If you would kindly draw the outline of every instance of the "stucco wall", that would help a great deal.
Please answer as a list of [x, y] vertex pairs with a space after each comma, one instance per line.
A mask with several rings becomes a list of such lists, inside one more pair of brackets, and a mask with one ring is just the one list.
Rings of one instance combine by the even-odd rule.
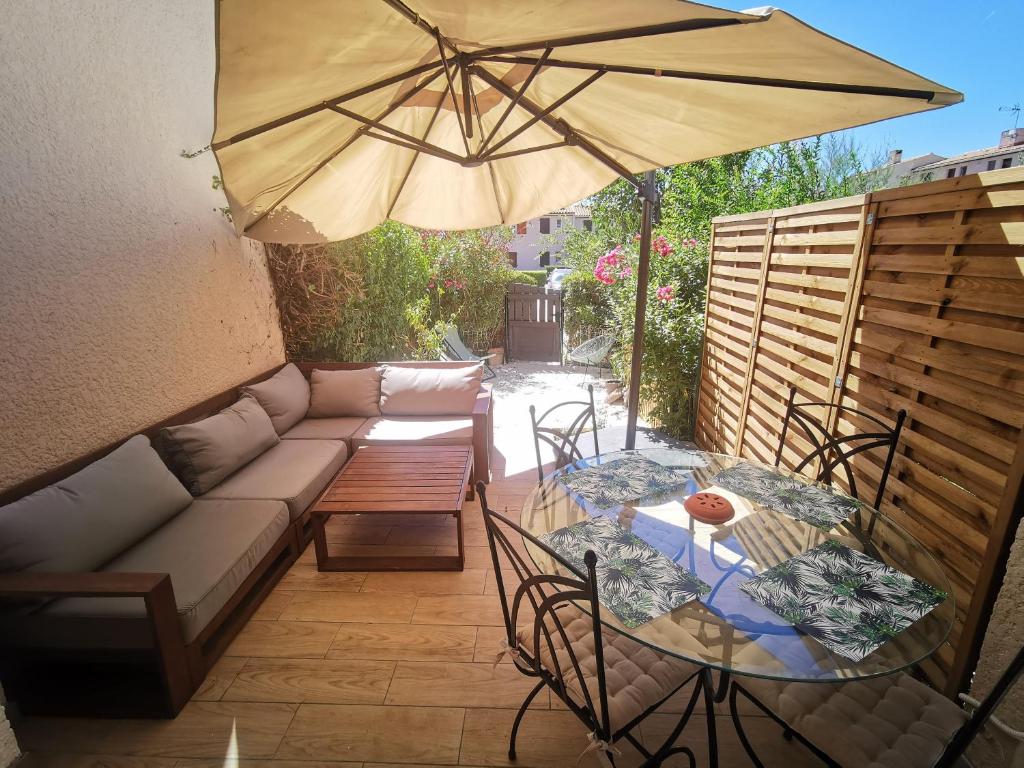
[[210, 182], [217, 169], [211, 153], [185, 160], [179, 152], [204, 147], [213, 131], [214, 0], [128, 3], [118, 0], [0, 0], [0, 104], [0, 342], [0, 487], [6, 487], [70, 457], [114, 440], [282, 361], [284, 352], [262, 245], [237, 238], [218, 208], [227, 203]]
[[[992, 614], [983, 645], [978, 668], [972, 683], [971, 693], [979, 699], [985, 696], [1016, 653], [1024, 644], [1024, 524], [1018, 529], [1008, 562], [1006, 575]], [[1024, 681], [1022, 681], [1000, 708], [998, 716], [1017, 729], [1024, 730]]]

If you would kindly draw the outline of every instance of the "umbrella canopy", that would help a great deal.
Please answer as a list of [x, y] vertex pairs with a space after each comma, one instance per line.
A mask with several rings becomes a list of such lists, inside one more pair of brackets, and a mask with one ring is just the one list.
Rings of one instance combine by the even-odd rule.
[[309, 243], [339, 240], [359, 234], [390, 218], [423, 228], [460, 229], [520, 222], [581, 199], [621, 176], [631, 179], [643, 171], [941, 107], [961, 101], [962, 95], [820, 32], [779, 10], [763, 9], [740, 13], [677, 0], [613, 3], [584, 0], [448, 0], [303, 0], [222, 0], [218, 4], [218, 65], [214, 148], [238, 233], [267, 242]]

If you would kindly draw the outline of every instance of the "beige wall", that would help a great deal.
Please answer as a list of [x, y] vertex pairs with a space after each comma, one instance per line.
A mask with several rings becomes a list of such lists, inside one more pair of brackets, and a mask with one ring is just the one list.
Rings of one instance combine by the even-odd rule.
[[127, 3], [122, 0], [0, 0], [0, 229], [0, 489], [76, 455], [115, 439], [283, 361], [283, 345], [261, 244], [239, 240], [217, 208], [227, 203], [210, 182], [217, 169], [210, 152], [192, 160], [179, 157], [181, 150], [203, 148], [213, 131], [214, 0]]
[[[982, 649], [979, 665], [972, 684], [971, 693], [979, 699], [988, 693], [994, 683], [1016, 653], [1024, 644], [1024, 524], [1018, 528], [1015, 542], [1011, 551], [1004, 581], [991, 616]], [[1001, 707], [997, 715], [1018, 730], [1024, 730], [1024, 679]]]

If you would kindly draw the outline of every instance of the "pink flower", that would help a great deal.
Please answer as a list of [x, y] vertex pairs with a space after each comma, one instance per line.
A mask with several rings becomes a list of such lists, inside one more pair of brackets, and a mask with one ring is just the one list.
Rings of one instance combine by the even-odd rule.
[[656, 252], [657, 251], [660, 256], [665, 257], [669, 256], [674, 250], [663, 235], [659, 235], [653, 239], [652, 246]]
[[457, 290], [461, 290], [465, 288], [465, 284], [461, 281], [456, 280], [455, 282], [454, 280], [454, 285]]
[[428, 283], [428, 289], [432, 289], [431, 290], [435, 288], [435, 284], [434, 280], [430, 280]]
[[692, 238], [685, 242], [690, 247], [697, 247], [699, 244], [698, 240], [694, 238]]
[[620, 278], [627, 278], [631, 277], [633, 273], [632, 268], [628, 266], [624, 266], [619, 273]]
[[659, 287], [656, 292], [656, 297], [658, 301], [666, 304], [671, 302], [675, 299], [674, 292], [674, 287], [670, 285]]
[[444, 287], [447, 288], [451, 288], [454, 284], [452, 280], [445, 279], [444, 283]]
[[638, 233], [634, 235], [634, 242], [639, 242], [641, 239], [641, 235]]

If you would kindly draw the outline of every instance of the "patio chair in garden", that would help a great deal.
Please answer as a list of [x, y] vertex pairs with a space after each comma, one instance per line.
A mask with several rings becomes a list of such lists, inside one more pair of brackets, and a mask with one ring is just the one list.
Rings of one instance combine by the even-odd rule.
[[[557, 469], [585, 458], [578, 445], [588, 426], [588, 421], [592, 431], [594, 444], [594, 456], [599, 456], [598, 435], [595, 404], [592, 385], [588, 385], [589, 402], [583, 401], [566, 401], [551, 407], [537, 419], [535, 406], [531, 405], [529, 408], [534, 439], [539, 480], [543, 481], [544, 476], [541, 443], [545, 443], [554, 449]], [[544, 422], [558, 420], [564, 423], [564, 415], [571, 407], [580, 407], [579, 413], [573, 417], [568, 427], [546, 426]]]
[[784, 683], [744, 677], [742, 684], [733, 679], [729, 696], [730, 711], [740, 739], [754, 766], [763, 767], [741, 725], [737, 697], [741, 694], [784, 728], [783, 736], [796, 738], [828, 766], [868, 766], [872, 768], [949, 768], [976, 763], [964, 759], [979, 733], [986, 730], [985, 744], [977, 747], [989, 753], [985, 765], [1019, 765], [1013, 759], [1024, 739], [1024, 732], [1014, 730], [993, 715], [1002, 700], [1007, 698], [1024, 671], [1024, 648], [1020, 649], [986, 698], [980, 702], [960, 695], [974, 710], [972, 714], [907, 673], [862, 681], [834, 684]]
[[586, 373], [589, 374], [589, 369], [592, 365], [597, 367], [599, 377], [601, 370], [607, 365], [610, 369], [609, 356], [615, 342], [614, 336], [603, 334], [590, 339], [569, 352], [566, 358], [571, 362], [586, 366]]
[[[583, 573], [530, 533], [488, 507], [484, 484], [477, 484], [497, 586], [506, 634], [495, 651], [498, 661], [507, 656], [522, 675], [538, 680], [514, 718], [509, 745], [508, 758], [515, 761], [517, 732], [532, 700], [547, 686], [583, 724], [589, 735], [583, 753], [595, 753], [603, 765], [614, 765], [620, 741], [629, 741], [644, 757], [641, 768], [659, 766], [671, 755], [686, 754], [690, 768], [696, 765], [691, 749], [674, 745], [703, 693], [708, 710], [712, 707], [706, 669], [657, 652], [624, 635], [602, 626], [594, 551], [585, 552]], [[662, 744], [652, 752], [632, 732], [678, 691], [693, 683], [683, 714]], [[538, 569], [519, 542], [528, 541], [558, 568], [559, 576]], [[506, 593], [505, 579], [511, 582]]]
[[456, 326], [452, 325], [448, 329], [442, 343], [442, 353], [445, 358], [451, 360], [481, 362], [484, 368], [485, 374], [482, 380], [486, 381], [496, 377], [496, 375], [488, 363], [494, 355], [486, 355], [482, 356], [474, 354], [463, 341]]
[[[821, 402], [796, 402], [796, 388], [791, 388], [774, 465], [779, 466], [785, 441], [791, 421], [797, 423], [814, 449], [802, 459], [794, 469], [799, 473], [818, 459], [822, 460], [816, 480], [831, 485], [834, 472], [841, 467], [845, 474], [851, 496], [859, 499], [855, 475], [849, 460], [855, 455], [877, 448], [886, 448], [886, 455], [877, 491], [871, 505], [877, 510], [882, 501], [903, 424], [907, 415], [905, 410], [898, 411], [894, 427], [890, 426], [876, 417], [866, 412], [845, 406]], [[814, 410], [821, 408], [868, 423], [868, 431], [841, 436], [836, 436], [813, 415]]]

